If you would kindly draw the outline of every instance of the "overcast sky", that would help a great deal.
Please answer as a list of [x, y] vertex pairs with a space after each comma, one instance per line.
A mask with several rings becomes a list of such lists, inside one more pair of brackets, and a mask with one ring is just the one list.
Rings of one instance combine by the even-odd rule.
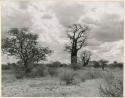
[[[85, 24], [89, 26], [90, 29], [88, 33], [88, 46], [85, 48], [92, 52], [92, 60], [105, 59], [111, 61], [111, 62], [115, 60], [119, 61], [123, 61], [123, 3], [121, 2], [93, 2], [71, 1], [67, 2], [61, 1], [56, 2], [52, 1], [35, 1], [35, 0], [31, 2], [25, 1], [12, 2], [11, 0], [7, 0], [2, 3], [2, 37], [6, 36], [5, 30], [6, 31], [13, 27], [30, 27], [31, 30], [39, 35], [39, 41], [42, 45], [47, 46], [51, 49], [55, 51], [54, 52], [48, 59], [49, 62], [58, 61], [69, 63], [70, 61], [70, 55], [66, 52], [64, 50], [64, 45], [69, 41], [66, 37], [66, 31], [68, 26], [73, 24], [75, 23], [79, 23], [83, 25]], [[10, 59], [3, 55], [3, 59], [2, 61], [3, 63], [13, 61], [11, 57], [10, 60], [6, 60], [6, 59]]]

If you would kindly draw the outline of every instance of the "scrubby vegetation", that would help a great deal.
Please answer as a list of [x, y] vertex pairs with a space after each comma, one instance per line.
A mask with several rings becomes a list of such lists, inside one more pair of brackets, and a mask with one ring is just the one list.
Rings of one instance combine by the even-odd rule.
[[49, 67], [48, 70], [49, 75], [52, 76], [57, 76], [58, 75], [57, 70], [57, 68], [55, 68]]
[[[103, 85], [100, 85], [100, 89], [99, 87], [101, 96], [108, 97], [122, 97], [123, 95], [123, 80], [118, 78], [111, 78], [113, 77], [109, 78], [107, 81], [105, 78], [105, 83], [106, 81], [105, 85], [101, 86]], [[109, 82], [109, 80], [110, 80], [110, 81]]]
[[[70, 43], [65, 46], [66, 50], [70, 53], [71, 57], [71, 63], [69, 64], [65, 64], [58, 61], [53, 62], [45, 64], [39, 62], [46, 60], [48, 55], [49, 55], [53, 52], [48, 47], [44, 47], [39, 44], [38, 41], [38, 35], [34, 34], [32, 34], [28, 28], [14, 28], [8, 31], [9, 35], [4, 39], [2, 41], [2, 47], [3, 53], [9, 54], [14, 56], [18, 58], [18, 59], [17, 63], [8, 64], [2, 66], [2, 70], [3, 94], [4, 96], [8, 96], [7, 95], [12, 97], [17, 95], [23, 97], [21, 96], [41, 96], [39, 97], [44, 96], [47, 94], [51, 94], [46, 97], [53, 95], [55, 98], [55, 94], [57, 96], [72, 96], [73, 94], [74, 93], [82, 96], [83, 97], [84, 95], [89, 96], [101, 96], [112, 97], [110, 96], [117, 97], [121, 97], [123, 94], [123, 69], [122, 71], [123, 65], [124, 64], [116, 62], [110, 63], [109, 64], [107, 60], [102, 59], [98, 61], [91, 61], [91, 52], [87, 50], [81, 52], [81, 61], [78, 61], [78, 54], [79, 50], [80, 50], [87, 45], [87, 41], [86, 41], [88, 34], [87, 35], [89, 29], [88, 26], [84, 25], [83, 27], [79, 24], [74, 24], [68, 28], [71, 30], [67, 33], [67, 37], [70, 39]], [[27, 95], [27, 94], [28, 89], [29, 90], [28, 94], [32, 95]], [[32, 94], [33, 92], [35, 94], [33, 95]], [[9, 82], [9, 85], [5, 85], [8, 84]], [[60, 90], [59, 92], [57, 91]]]
[[73, 70], [69, 69], [64, 69], [63, 68], [62, 73], [60, 77], [62, 81], [63, 81], [68, 85], [69, 84], [73, 84], [75, 76], [75, 74]]
[[[58, 63], [55, 68], [55, 66], [48, 66], [48, 64], [36, 64], [32, 65], [31, 71], [27, 77], [25, 74], [24, 70], [23, 72], [23, 67], [19, 67], [19, 63], [15, 64], [13, 62], [13, 67], [7, 70], [2, 70], [3, 73], [2, 78], [3, 84], [11, 83], [15, 84], [16, 82], [17, 81], [21, 79], [22, 80], [17, 84], [22, 85], [19, 83], [23, 83], [21, 81], [36, 81], [36, 83], [38, 84], [34, 84], [35, 82], [32, 83], [30, 82], [29, 86], [34, 88], [35, 89], [36, 87], [40, 89], [45, 89], [45, 88], [48, 84], [48, 89], [52, 90], [51, 92], [60, 90], [60, 95], [58, 96], [69, 96], [68, 92], [72, 93], [71, 92], [70, 90], [74, 90], [73, 89], [75, 90], [75, 88], [69, 89], [69, 91], [66, 92], [62, 92], [63, 89], [67, 90], [67, 87], [75, 87], [81, 89], [83, 89], [83, 91], [81, 90], [78, 92], [82, 92], [85, 90], [89, 89], [90, 91], [90, 93], [96, 91], [92, 91], [96, 89], [97, 91], [95, 92], [100, 94], [97, 96], [104, 96], [108, 97], [115, 96], [122, 96], [123, 92], [123, 80], [122, 82], [123, 76], [122, 76], [123, 74], [121, 68], [117, 68], [117, 67], [112, 69], [112, 68], [107, 66], [104, 71], [99, 67], [100, 68], [90, 67], [91, 66], [83, 67], [83, 66], [79, 68], [74, 70], [70, 65], [64, 64], [65, 66], [61, 67], [63, 66], [57, 67]], [[7, 94], [7, 90], [10, 90], [8, 89], [2, 91], [4, 92], [3, 95], [6, 96], [8, 95], [4, 95], [4, 93]], [[40, 96], [41, 96], [45, 95], [41, 92]], [[10, 73], [8, 74], [3, 72], [6, 72], [5, 71]], [[44, 86], [42, 86], [42, 84], [44, 81]], [[14, 96], [12, 91], [12, 94], [9, 94], [13, 96]], [[95, 83], [91, 85], [91, 83], [93, 83], [93, 81]], [[90, 81], [90, 83], [88, 86], [89, 81]], [[39, 80], [40, 80], [38, 83], [37, 82]], [[50, 86], [51, 84], [52, 86], [52, 87]], [[22, 91], [21, 95], [23, 93]], [[4, 75], [7, 74], [6, 76]], [[8, 81], [10, 82], [5, 82]], [[101, 82], [96, 82], [99, 81]], [[76, 92], [75, 94], [77, 95]], [[36, 95], [31, 95], [34, 96]], [[23, 84], [25, 84], [24, 82]], [[46, 92], [48, 92], [47, 90]], [[84, 92], [83, 94], [85, 94]], [[24, 95], [26, 95], [25, 93]], [[90, 95], [92, 95], [91, 93]], [[60, 64], [61, 66], [61, 63]], [[28, 77], [28, 80], [27, 78]], [[12, 79], [9, 79], [10, 78]], [[5, 87], [6, 89], [6, 86]], [[98, 91], [100, 92], [97, 92]], [[63, 93], [65, 94], [62, 94]], [[82, 94], [81, 95], [82, 97]]]

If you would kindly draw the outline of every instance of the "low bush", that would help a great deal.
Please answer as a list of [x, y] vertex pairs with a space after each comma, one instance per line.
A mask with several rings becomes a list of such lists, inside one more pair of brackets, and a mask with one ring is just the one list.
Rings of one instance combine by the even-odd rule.
[[74, 71], [70, 69], [64, 69], [62, 72], [60, 77], [62, 81], [63, 81], [67, 84], [65, 85], [73, 84], [75, 75]]
[[123, 68], [123, 63], [113, 63], [109, 64], [109, 67], [112, 68]]
[[84, 80], [86, 80], [84, 76], [79, 76], [81, 81], [84, 82], [86, 81]]
[[13, 64], [13, 68], [15, 75], [17, 79], [22, 79], [23, 78], [25, 74], [24, 69], [22, 66], [22, 65], [17, 64]]
[[110, 81], [113, 81], [111, 82], [110, 83], [108, 79], [108, 81], [106, 80], [107, 81], [106, 84], [102, 86], [101, 84], [99, 90], [101, 96], [106, 97], [123, 97], [123, 80], [116, 78], [112, 78], [114, 79], [110, 78]]
[[64, 63], [59, 66], [61, 67], [68, 67], [68, 65]]
[[86, 73], [86, 78], [89, 79], [93, 79], [102, 78], [102, 72], [96, 71], [98, 72], [94, 71], [91, 71]]
[[107, 73], [100, 71], [92, 71], [88, 70], [90, 71], [86, 70], [81, 70], [77, 71], [78, 76], [81, 80], [83, 82], [87, 80], [96, 79], [103, 78], [104, 75], [107, 75]]
[[45, 64], [48, 66], [46, 67], [50, 67], [57, 68], [62, 66], [63, 65], [59, 62], [57, 61], [55, 62], [54, 62], [50, 64]]
[[58, 73], [57, 68], [55, 68], [49, 67], [48, 70], [49, 75], [52, 76], [57, 76]]
[[78, 63], [76, 65], [75, 63], [70, 65], [72, 69], [77, 70], [81, 69], [82, 67], [82, 65]]
[[2, 70], [9, 70], [10, 68], [10, 66], [6, 64], [2, 64]]
[[46, 72], [47, 69], [45, 65], [41, 64], [36, 64], [35, 63], [34, 68], [33, 67], [29, 76], [33, 78], [36, 77], [43, 77], [47, 75]]

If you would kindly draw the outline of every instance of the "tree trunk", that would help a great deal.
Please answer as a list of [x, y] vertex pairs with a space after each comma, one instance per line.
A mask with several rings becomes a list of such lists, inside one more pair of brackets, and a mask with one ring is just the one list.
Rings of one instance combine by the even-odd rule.
[[89, 62], [90, 59], [87, 59], [85, 63], [85, 66], [87, 66]]
[[103, 65], [102, 68], [103, 72], [105, 70]]
[[26, 62], [24, 62], [24, 66], [25, 70], [24, 68], [26, 74], [28, 74], [32, 71], [31, 70], [28, 63]]
[[77, 50], [76, 50], [72, 53], [71, 54], [71, 64], [76, 64], [77, 62]]

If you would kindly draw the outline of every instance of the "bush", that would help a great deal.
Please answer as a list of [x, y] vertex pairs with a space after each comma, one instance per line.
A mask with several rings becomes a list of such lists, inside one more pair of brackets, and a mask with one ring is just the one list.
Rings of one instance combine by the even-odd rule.
[[72, 69], [73, 68], [74, 70], [78, 70], [82, 68], [82, 65], [78, 63], [76, 64], [72, 64], [70, 65]]
[[100, 66], [99, 62], [97, 61], [92, 61], [93, 65], [91, 65], [95, 68], [99, 68]]
[[92, 71], [94, 72], [91, 71], [86, 73], [86, 78], [89, 79], [93, 79], [102, 78], [102, 72], [96, 71], [98, 72]]
[[54, 62], [51, 64], [47, 64], [48, 67], [52, 67], [56, 68], [61, 67], [61, 63], [57, 61], [55, 62]]
[[109, 67], [114, 68], [123, 68], [123, 63], [111, 63], [109, 66]]
[[49, 75], [52, 76], [57, 76], [58, 72], [57, 73], [57, 68], [53, 68], [49, 67], [48, 70]]
[[64, 69], [60, 77], [62, 81], [63, 81], [67, 84], [65, 85], [73, 84], [75, 75], [76, 74], [72, 71], [74, 70], [69, 69], [65, 69], [65, 71]]
[[9, 70], [11, 67], [7, 64], [2, 64], [2, 70]]
[[45, 65], [41, 64], [36, 64], [35, 63], [34, 68], [33, 67], [29, 76], [32, 77], [42, 77], [46, 75], [46, 71], [47, 69]]
[[60, 65], [60, 67], [67, 67], [68, 65], [63, 63], [63, 64]]
[[100, 85], [99, 91], [101, 96], [108, 97], [123, 97], [123, 81], [121, 79], [115, 78], [114, 78], [111, 83], [109, 82], [105, 82], [107, 83], [103, 86]]
[[82, 82], [86, 82], [84, 81], [86, 80], [84, 76], [79, 76]]
[[13, 68], [15, 75], [17, 79], [22, 79], [23, 78], [25, 73], [24, 72], [24, 68], [23, 68], [21, 64], [20, 66], [17, 62], [17, 64], [13, 63]]

